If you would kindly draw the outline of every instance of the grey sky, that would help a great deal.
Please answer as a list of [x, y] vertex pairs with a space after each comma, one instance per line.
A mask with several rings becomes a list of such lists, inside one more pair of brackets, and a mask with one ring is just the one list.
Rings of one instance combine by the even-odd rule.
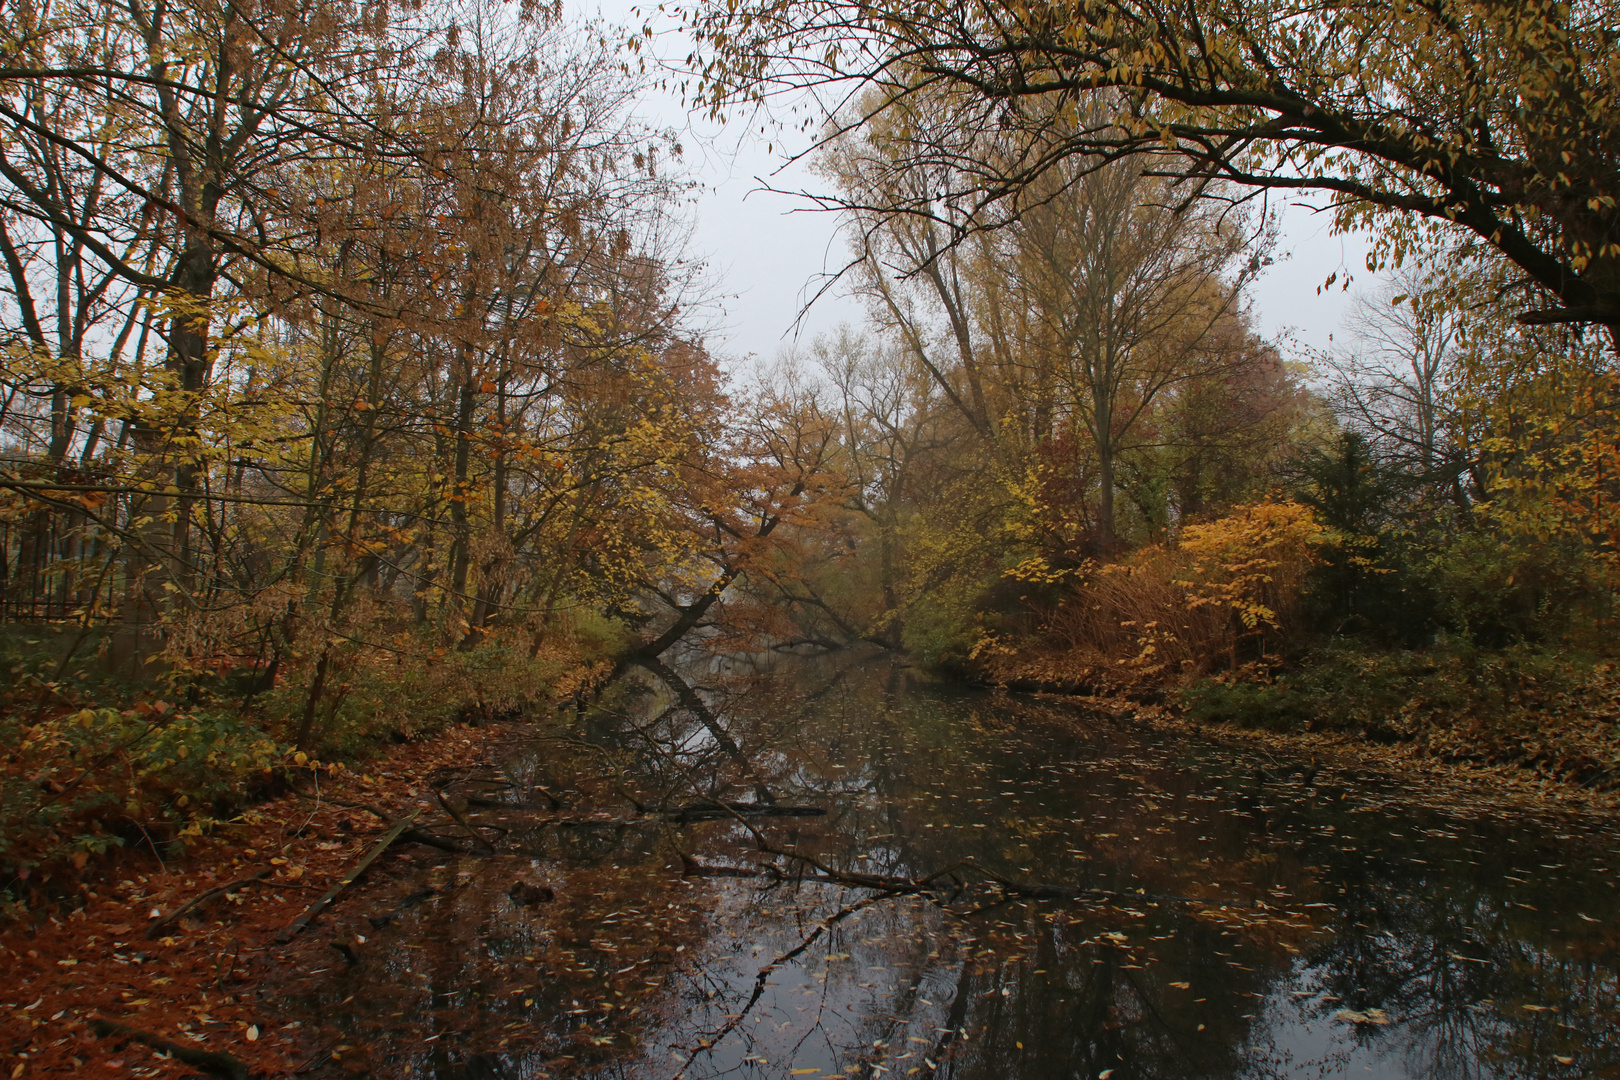
[[[803, 344], [845, 322], [860, 324], [864, 308], [836, 288], [800, 314], [828, 274], [840, 268], [848, 257], [835, 214], [817, 209], [808, 200], [763, 189], [825, 191], [825, 183], [800, 162], [789, 164], [780, 142], [785, 133], [734, 123], [724, 126], [689, 117], [674, 95], [654, 94], [638, 110], [642, 120], [679, 130], [694, 180], [692, 255], [708, 263], [715, 304], [710, 348], [728, 360], [739, 361], [751, 355], [768, 360], [796, 340]], [[1281, 232], [1274, 263], [1252, 287], [1251, 297], [1258, 330], [1292, 354], [1297, 348], [1325, 350], [1339, 327], [1351, 296], [1341, 287], [1350, 279], [1352, 293], [1375, 284], [1365, 267], [1366, 245], [1362, 236], [1332, 236], [1328, 218], [1303, 207], [1309, 196], [1271, 204], [1281, 215]], [[625, 24], [639, 21], [630, 2], [617, 0], [603, 6], [603, 18]], [[801, 134], [788, 149], [801, 149], [809, 140]], [[672, 51], [676, 39], [664, 38], [661, 51]], [[1337, 271], [1337, 282], [1330, 288], [1318, 288]]]

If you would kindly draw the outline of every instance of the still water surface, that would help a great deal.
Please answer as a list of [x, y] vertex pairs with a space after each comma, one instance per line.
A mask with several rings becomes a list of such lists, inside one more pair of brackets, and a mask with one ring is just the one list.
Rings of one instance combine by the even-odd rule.
[[[442, 790], [499, 854], [492, 858], [413, 847], [300, 952], [283, 992], [287, 1008], [337, 1052], [311, 1071], [334, 1076], [359, 1064], [384, 1077], [905, 1078], [967, 1080], [1333, 1077], [1620, 1077], [1619, 898], [1614, 883], [1614, 825], [1408, 788], [1384, 779], [1093, 715], [1063, 704], [983, 694], [937, 681], [885, 655], [686, 663], [683, 687], [641, 672], [568, 729], [515, 727], [503, 759], [457, 773]], [[819, 867], [880, 881], [945, 873], [931, 892], [904, 894], [831, 882]], [[823, 816], [735, 816], [702, 808], [703, 799], [826, 810]], [[1059, 887], [1046, 899], [1006, 894], [995, 879]], [[815, 864], [759, 851], [805, 852]], [[656, 810], [699, 805], [681, 818]]]

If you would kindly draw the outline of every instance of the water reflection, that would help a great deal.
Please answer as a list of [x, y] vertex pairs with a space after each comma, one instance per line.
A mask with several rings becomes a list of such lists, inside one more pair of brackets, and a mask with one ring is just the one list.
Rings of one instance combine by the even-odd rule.
[[[286, 987], [292, 1009], [337, 1055], [311, 1064], [316, 1076], [363, 1065], [384, 1076], [1139, 1078], [1620, 1076], [1612, 854], [1620, 844], [1607, 828], [1445, 800], [1309, 763], [1251, 755], [1042, 702], [976, 694], [935, 682], [888, 658], [839, 656], [758, 667], [720, 660], [640, 673], [616, 687], [574, 732], [516, 730], [506, 759], [446, 785], [444, 794], [500, 853], [492, 859], [419, 847], [396, 857], [397, 871], [300, 947]], [[916, 879], [956, 865], [944, 889], [896, 895], [829, 882], [813, 865], [877, 880]], [[1051, 901], [1006, 895], [995, 877], [1090, 891]], [[514, 882], [555, 890], [555, 902], [519, 905]], [[748, 810], [690, 820], [700, 800]], [[779, 816], [789, 807], [822, 807], [825, 817]], [[438, 833], [456, 848], [457, 825]]]

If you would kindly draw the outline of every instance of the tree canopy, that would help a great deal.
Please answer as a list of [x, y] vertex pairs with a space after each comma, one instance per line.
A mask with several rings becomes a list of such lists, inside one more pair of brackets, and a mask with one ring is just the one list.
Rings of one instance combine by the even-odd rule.
[[[1620, 7], [1610, 0], [1170, 0], [970, 0], [966, 4], [936, 0], [740, 0], [683, 9], [699, 47], [690, 60], [696, 95], [714, 108], [777, 100], [803, 111], [813, 125], [857, 102], [839, 126], [864, 123], [900, 103], [927, 94], [930, 126], [958, 137], [908, 139], [905, 166], [935, 171], [942, 186], [893, 205], [895, 211], [932, 216], [942, 201], [1022, 205], [1038, 178], [1069, 157], [1097, 166], [1125, 155], [1147, 154], [1193, 198], [1211, 181], [1231, 181], [1255, 190], [1329, 192], [1340, 226], [1376, 225], [1380, 241], [1371, 263], [1401, 262], [1433, 231], [1462, 230], [1515, 266], [1526, 293], [1519, 318], [1528, 323], [1600, 324], [1620, 333], [1620, 56]], [[961, 152], [966, 140], [987, 129], [1022, 142], [1023, 151], [993, 166]], [[1099, 112], [1089, 107], [1100, 93], [1116, 107]]]

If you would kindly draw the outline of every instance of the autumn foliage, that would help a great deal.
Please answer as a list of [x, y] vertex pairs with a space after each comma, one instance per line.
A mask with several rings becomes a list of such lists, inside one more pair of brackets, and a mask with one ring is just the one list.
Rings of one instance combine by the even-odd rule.
[[1178, 683], [1289, 646], [1304, 629], [1300, 602], [1323, 549], [1341, 541], [1303, 506], [1289, 502], [1264, 502], [1240, 507], [1221, 519], [1186, 527], [1175, 544], [1149, 545], [1121, 562], [1085, 565], [1054, 607], [1046, 612], [1035, 639], [1024, 642], [986, 637], [975, 655], [997, 679], [1094, 687]]

